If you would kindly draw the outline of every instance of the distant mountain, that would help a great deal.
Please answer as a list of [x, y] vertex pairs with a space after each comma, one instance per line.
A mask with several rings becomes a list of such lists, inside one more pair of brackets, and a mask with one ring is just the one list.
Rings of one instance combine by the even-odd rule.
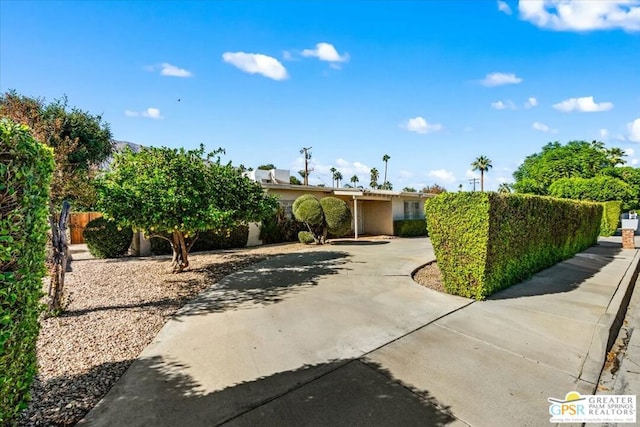
[[[143, 147], [141, 145], [126, 141], [111, 140], [114, 148], [114, 152], [119, 152], [124, 151], [125, 147], [129, 147], [133, 152], [139, 152]], [[100, 169], [108, 169], [110, 164], [113, 159], [112, 157], [108, 157], [100, 166]]]

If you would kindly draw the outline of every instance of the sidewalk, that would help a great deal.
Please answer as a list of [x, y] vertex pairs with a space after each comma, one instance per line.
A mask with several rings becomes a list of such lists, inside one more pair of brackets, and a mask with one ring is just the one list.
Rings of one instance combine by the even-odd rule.
[[[597, 385], [614, 322], [625, 314], [619, 310], [638, 269], [639, 250], [622, 250], [619, 238], [611, 238], [482, 302], [441, 294], [413, 283], [408, 273], [434, 256], [428, 239], [394, 239], [384, 244], [332, 245], [311, 253], [274, 258], [232, 275], [188, 305], [168, 324], [101, 402], [79, 425], [111, 426], [230, 425], [449, 425], [502, 426], [549, 425], [548, 397], [564, 397], [569, 390], [592, 395]], [[246, 295], [253, 295], [261, 301], [247, 302]], [[228, 305], [229, 298], [243, 302]]]

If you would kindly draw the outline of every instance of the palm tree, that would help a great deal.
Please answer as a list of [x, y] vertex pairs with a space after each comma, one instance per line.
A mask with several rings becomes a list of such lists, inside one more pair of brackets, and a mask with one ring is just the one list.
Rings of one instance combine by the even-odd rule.
[[359, 181], [359, 179], [357, 175], [353, 175], [350, 179], [350, 180], [353, 185], [353, 187], [356, 187], [356, 185]]
[[343, 175], [338, 171], [337, 170], [334, 174], [334, 177], [336, 181], [336, 187], [338, 187], [340, 186], [340, 182], [343, 178]]
[[492, 166], [491, 160], [485, 156], [479, 156], [471, 165], [473, 171], [480, 171], [481, 175], [480, 181], [481, 185], [481, 191], [484, 191], [484, 172], [488, 171]]
[[335, 174], [337, 170], [335, 167], [331, 167], [330, 170], [330, 171], [332, 174], [332, 187], [335, 187]]
[[512, 191], [511, 184], [505, 183], [501, 183], [498, 188], [498, 193], [506, 194], [511, 192]]
[[376, 168], [372, 168], [370, 171], [371, 176], [370, 179], [370, 187], [373, 189], [379, 188], [378, 187], [379, 172]]
[[615, 166], [619, 164], [623, 165], [627, 162], [622, 158], [626, 155], [625, 151], [620, 148], [616, 147], [612, 147], [614, 148], [607, 149], [606, 152], [607, 157], [611, 165], [611, 166]]
[[383, 183], [387, 184], [387, 171], [388, 161], [390, 158], [390, 156], [386, 154], [385, 154], [382, 159], [385, 164], [384, 178]]

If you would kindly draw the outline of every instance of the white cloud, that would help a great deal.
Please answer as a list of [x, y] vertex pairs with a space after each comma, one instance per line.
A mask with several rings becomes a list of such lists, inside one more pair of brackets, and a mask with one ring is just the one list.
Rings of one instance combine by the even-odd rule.
[[624, 152], [627, 156], [632, 157], [635, 155], [635, 150], [632, 148], [628, 148], [624, 149]]
[[150, 72], [154, 72], [160, 69], [160, 74], [164, 76], [181, 77], [181, 78], [192, 77], [193, 75], [191, 72], [183, 68], [173, 65], [169, 63], [164, 63], [157, 65], [145, 66], [145, 69]]
[[479, 178], [480, 176], [479, 174], [472, 170], [468, 169], [465, 173], [466, 178], [472, 179], [473, 178]]
[[456, 181], [455, 175], [451, 172], [444, 169], [440, 169], [438, 170], [433, 170], [428, 172], [427, 175], [434, 178], [438, 179], [444, 182], [448, 182], [451, 183]]
[[286, 50], [282, 52], [282, 56], [283, 60], [287, 61], [291, 61], [295, 59], [291, 53], [288, 51]]
[[276, 59], [270, 56], [260, 54], [240, 52], [225, 52], [222, 56], [224, 61], [249, 74], [260, 74], [266, 77], [276, 80], [283, 80], [288, 78], [288, 74], [286, 68]]
[[405, 123], [400, 126], [406, 130], [422, 134], [425, 134], [439, 131], [443, 129], [442, 125], [438, 123], [428, 123], [422, 116], [418, 116], [410, 119]]
[[613, 103], [609, 102], [605, 102], [595, 103], [592, 95], [588, 97], [570, 98], [553, 105], [554, 109], [564, 112], [578, 111], [581, 112], [598, 112], [611, 110], [613, 107]]
[[603, 128], [599, 130], [599, 136], [604, 139], [608, 137], [609, 135], [609, 134], [608, 130]]
[[151, 107], [150, 107], [145, 110], [141, 112], [133, 111], [129, 110], [125, 110], [125, 115], [129, 117], [144, 117], [154, 119], [162, 119], [164, 118], [161, 114], [159, 109]]
[[640, 142], [640, 118], [638, 118], [633, 121], [627, 124], [627, 127], [629, 132], [628, 139], [631, 141], [636, 142]]
[[503, 85], [511, 84], [515, 84], [522, 83], [523, 79], [511, 73], [506, 73], [494, 72], [486, 75], [484, 79], [480, 81], [481, 84], [488, 87], [493, 87]]
[[180, 68], [171, 64], [167, 63], [161, 63], [161, 70], [160, 74], [164, 76], [183, 77], [191, 77], [192, 73], [186, 69]]
[[506, 109], [515, 110], [517, 109], [516, 105], [510, 100], [508, 100], [504, 102], [503, 101], [499, 101], [491, 103], [491, 107], [498, 110], [502, 110]]
[[552, 129], [547, 125], [537, 121], [532, 124], [532, 128], [539, 131], [547, 133], [555, 133], [558, 131], [554, 129]]
[[340, 55], [332, 44], [321, 42], [316, 44], [316, 49], [304, 49], [302, 52], [302, 56], [309, 57], [317, 57], [319, 60], [333, 63], [340, 62], [347, 62], [349, 59], [349, 54]]
[[414, 175], [412, 172], [404, 170], [402, 170], [399, 172], [399, 176], [403, 179], [407, 179], [413, 177]]
[[498, 10], [508, 15], [512, 15], [512, 11], [509, 5], [504, 1], [498, 0], [497, 3]]
[[520, 18], [528, 21], [539, 27], [560, 31], [586, 31], [610, 29], [622, 29], [628, 31], [640, 31], [640, 0], [599, 0], [581, 1], [559, 0], [532, 0], [524, 1], [520, 0], [519, 5]]
[[524, 107], [528, 109], [531, 108], [536, 107], [538, 104], [538, 102], [536, 98], [534, 97], [529, 97], [527, 101], [525, 102]]

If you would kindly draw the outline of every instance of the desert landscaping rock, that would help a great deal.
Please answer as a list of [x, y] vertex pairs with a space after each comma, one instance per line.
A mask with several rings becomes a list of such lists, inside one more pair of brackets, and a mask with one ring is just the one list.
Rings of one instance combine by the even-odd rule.
[[214, 285], [223, 277], [248, 265], [276, 255], [294, 252], [313, 250], [313, 246], [292, 243], [237, 250], [230, 250], [191, 254], [189, 271], [179, 274], [168, 273], [171, 257], [131, 258], [71, 261], [71, 271], [66, 274], [65, 293], [67, 297], [66, 311], [61, 316], [43, 319], [37, 346], [39, 372], [32, 387], [30, 406], [23, 412], [19, 426], [73, 426], [104, 396], [140, 353], [153, 339], [168, 319], [183, 305], [208, 287]]

